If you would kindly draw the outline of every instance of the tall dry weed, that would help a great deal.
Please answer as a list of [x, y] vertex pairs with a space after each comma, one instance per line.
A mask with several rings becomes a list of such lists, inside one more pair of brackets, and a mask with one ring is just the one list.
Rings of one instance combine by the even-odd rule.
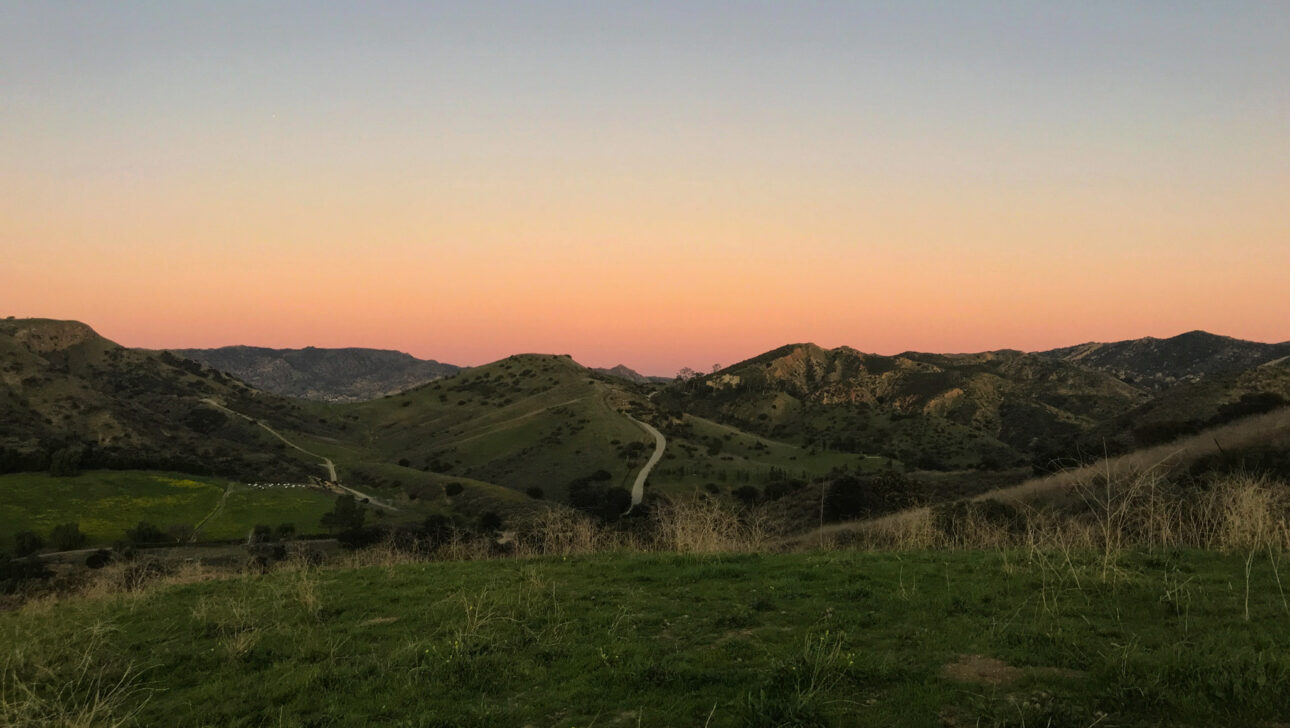
[[662, 550], [683, 553], [747, 552], [766, 548], [771, 534], [767, 520], [756, 511], [744, 512], [731, 504], [711, 498], [679, 498], [660, 501], [654, 508], [657, 547]]
[[108, 622], [95, 622], [76, 632], [76, 641], [40, 659], [15, 649], [0, 658], [0, 726], [29, 726], [33, 728], [112, 728], [132, 724], [137, 713], [145, 706], [150, 694], [149, 688], [142, 680], [143, 672], [130, 662], [123, 663], [108, 652], [105, 637], [115, 628]]

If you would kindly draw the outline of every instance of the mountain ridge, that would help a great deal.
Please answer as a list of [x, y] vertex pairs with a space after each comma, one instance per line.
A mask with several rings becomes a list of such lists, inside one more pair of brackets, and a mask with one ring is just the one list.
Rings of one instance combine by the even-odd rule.
[[1113, 342], [1089, 342], [1035, 353], [1041, 356], [1068, 361], [1089, 368], [1109, 373], [1126, 382], [1158, 391], [1180, 383], [1196, 382], [1208, 376], [1239, 371], [1290, 355], [1290, 342], [1274, 343], [1255, 342], [1198, 330], [1193, 330], [1168, 338], [1145, 337]]
[[420, 359], [402, 351], [356, 347], [328, 348], [311, 347], [282, 349], [239, 345], [209, 349], [171, 349], [173, 353], [229, 373], [259, 388], [276, 394], [320, 401], [345, 402], [369, 400], [408, 389], [460, 371], [461, 367], [432, 360]]

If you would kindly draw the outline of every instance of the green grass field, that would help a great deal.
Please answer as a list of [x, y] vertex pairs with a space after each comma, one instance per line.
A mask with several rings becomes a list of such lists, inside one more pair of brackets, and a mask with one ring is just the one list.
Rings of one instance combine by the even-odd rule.
[[1241, 557], [1189, 551], [1128, 555], [1115, 578], [1101, 579], [1095, 564], [997, 552], [831, 553], [722, 556], [627, 554], [531, 560], [410, 564], [349, 570], [295, 571], [165, 587], [139, 593], [38, 604], [0, 616], [0, 641], [11, 646], [0, 674], [11, 718], [53, 699], [64, 712], [93, 701], [94, 690], [126, 678], [125, 687], [98, 700], [118, 715], [137, 709], [138, 726], [928, 726], [1270, 726], [1290, 719], [1290, 635], [1286, 605], [1266, 557], [1254, 561], [1246, 597], [1246, 561]]
[[[89, 538], [89, 545], [105, 545], [124, 538], [126, 530], [145, 520], [164, 530], [173, 525], [196, 526], [209, 516], [198, 537], [213, 540], [243, 537], [256, 524], [294, 523], [299, 533], [319, 532], [319, 517], [333, 506], [334, 497], [326, 492], [308, 489], [254, 490], [222, 479], [145, 471], [90, 471], [71, 478], [34, 473], [0, 475], [0, 549], [8, 549], [16, 532], [30, 529], [45, 537], [53, 526], [74, 521]], [[232, 488], [222, 504], [226, 488]]]
[[202, 527], [198, 535], [199, 539], [218, 540], [242, 538], [256, 525], [261, 524], [276, 527], [287, 522], [295, 526], [297, 535], [324, 533], [319, 521], [323, 514], [334, 508], [335, 496], [328, 492], [312, 489], [277, 489], [257, 490], [241, 484], [233, 486], [221, 507]]
[[8, 547], [15, 532], [29, 529], [46, 536], [52, 527], [69, 522], [77, 522], [92, 544], [106, 544], [122, 538], [127, 530], [143, 519], [163, 528], [175, 524], [195, 525], [209, 514], [219, 502], [227, 484], [226, 480], [177, 474], [140, 471], [89, 471], [73, 477], [58, 477], [37, 473], [6, 474], [0, 477], [0, 548]]

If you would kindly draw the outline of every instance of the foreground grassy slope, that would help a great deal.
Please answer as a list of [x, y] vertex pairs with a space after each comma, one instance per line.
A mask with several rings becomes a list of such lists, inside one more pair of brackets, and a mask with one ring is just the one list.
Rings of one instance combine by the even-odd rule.
[[1182, 551], [1128, 557], [1111, 580], [1074, 561], [1009, 553], [937, 552], [929, 553], [831, 553], [708, 557], [636, 554], [511, 561], [410, 564], [349, 570], [299, 571], [165, 587], [132, 594], [37, 604], [0, 616], [0, 641], [12, 646], [0, 673], [9, 718], [31, 715], [46, 699], [54, 712], [90, 702], [94, 688], [126, 682], [99, 702], [118, 715], [137, 710], [137, 725], [154, 726], [495, 726], [624, 726], [1267, 725], [1290, 718], [1290, 636], [1283, 627], [1288, 614], [1267, 559], [1253, 561], [1246, 610], [1246, 561], [1241, 557]]

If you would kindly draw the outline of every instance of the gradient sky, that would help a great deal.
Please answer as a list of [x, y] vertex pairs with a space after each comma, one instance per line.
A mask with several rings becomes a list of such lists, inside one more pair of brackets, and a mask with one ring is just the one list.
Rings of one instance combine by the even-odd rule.
[[0, 314], [82, 319], [110, 338], [132, 346], [376, 346], [471, 365], [526, 351], [569, 353], [589, 366], [624, 363], [651, 374], [729, 363], [796, 340], [876, 352], [1029, 349], [1203, 329], [1259, 340], [1290, 340], [1290, 5], [1285, 2], [561, 2], [13, 2], [0, 3]]

